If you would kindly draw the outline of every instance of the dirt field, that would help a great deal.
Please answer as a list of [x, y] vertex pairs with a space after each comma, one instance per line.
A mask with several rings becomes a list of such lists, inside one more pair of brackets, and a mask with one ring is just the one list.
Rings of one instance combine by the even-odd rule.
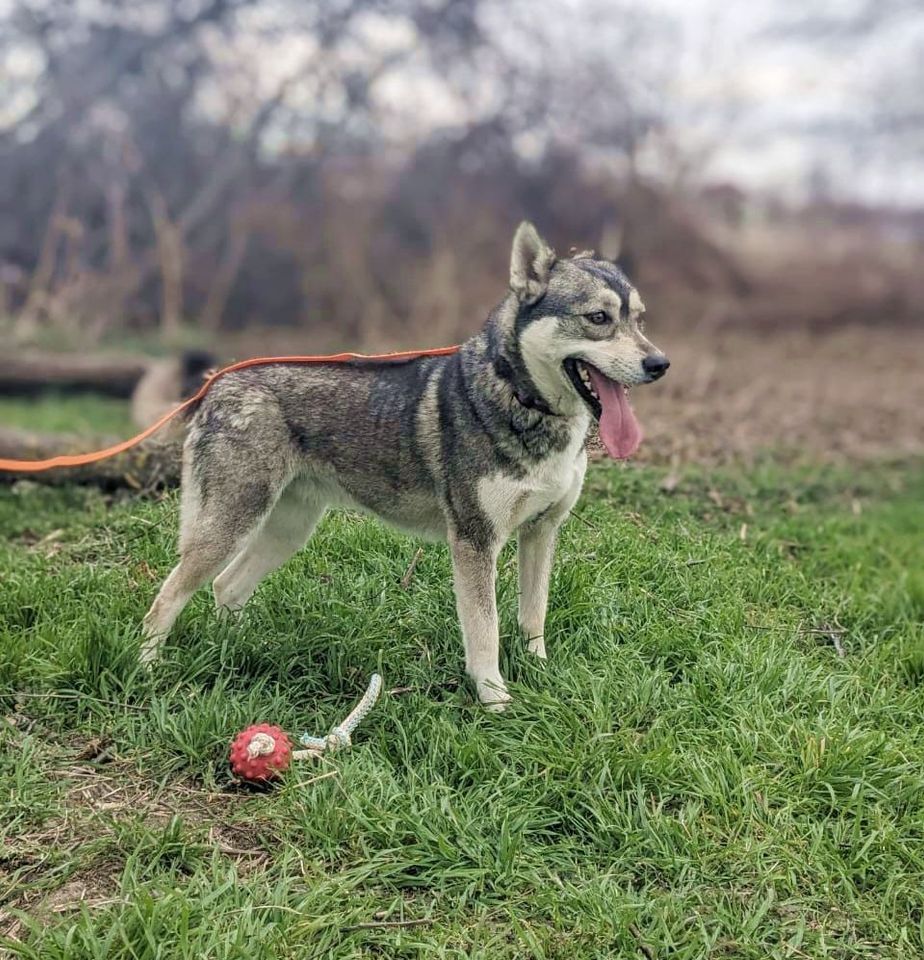
[[781, 332], [760, 336], [738, 332], [671, 333], [651, 336], [671, 356], [672, 368], [662, 383], [632, 391], [633, 403], [647, 434], [638, 458], [651, 462], [671, 462], [749, 460], [763, 451], [828, 460], [914, 455], [924, 452], [924, 337], [921, 330], [855, 328], [824, 334]]

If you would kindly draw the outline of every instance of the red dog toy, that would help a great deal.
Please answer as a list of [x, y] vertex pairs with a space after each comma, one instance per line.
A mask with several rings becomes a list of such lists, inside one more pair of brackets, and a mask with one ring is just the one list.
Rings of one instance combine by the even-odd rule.
[[292, 745], [290, 739], [282, 729], [273, 725], [262, 723], [250, 726], [240, 733], [232, 743], [230, 751], [230, 764], [235, 775], [251, 782], [264, 783], [274, 779], [289, 767], [292, 757]]
[[382, 679], [379, 674], [373, 674], [365, 694], [344, 721], [323, 738], [304, 734], [300, 738], [301, 743], [306, 749], [292, 751], [292, 741], [279, 727], [264, 723], [250, 726], [235, 737], [230, 749], [230, 764], [235, 775], [250, 782], [265, 783], [274, 779], [289, 767], [290, 761], [321, 757], [324, 752], [347, 748], [351, 745], [351, 737], [357, 726], [372, 708], [381, 693]]

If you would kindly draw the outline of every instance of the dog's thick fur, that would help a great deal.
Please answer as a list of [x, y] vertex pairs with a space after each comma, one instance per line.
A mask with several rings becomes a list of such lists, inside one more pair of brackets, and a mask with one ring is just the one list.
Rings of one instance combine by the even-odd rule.
[[[597, 406], [566, 369], [577, 358], [626, 386], [655, 379], [668, 364], [640, 331], [641, 299], [617, 267], [586, 254], [559, 260], [530, 223], [523, 223], [513, 239], [509, 292], [481, 329], [453, 355], [399, 361], [358, 361], [313, 366], [271, 365], [238, 371], [216, 382], [193, 415], [185, 445], [179, 563], [165, 582], [144, 621], [143, 661], [152, 662], [179, 613], [196, 590], [213, 579], [218, 607], [240, 610], [263, 578], [303, 547], [328, 506], [361, 508], [408, 532], [449, 541], [468, 673], [482, 702], [498, 710], [510, 699], [500, 671], [495, 585], [496, 559], [504, 542], [518, 535], [520, 583], [519, 622], [532, 653], [545, 658], [543, 631], [556, 532], [580, 495], [586, 466], [585, 442]], [[651, 372], [653, 356], [663, 368]]]

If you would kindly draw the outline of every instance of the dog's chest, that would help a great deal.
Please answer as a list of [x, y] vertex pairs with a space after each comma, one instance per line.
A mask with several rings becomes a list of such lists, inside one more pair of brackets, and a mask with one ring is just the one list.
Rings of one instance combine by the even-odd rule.
[[586, 456], [583, 449], [584, 438], [582, 434], [563, 451], [546, 458], [532, 467], [524, 476], [515, 478], [501, 472], [481, 479], [478, 485], [479, 500], [483, 510], [500, 534], [507, 536], [524, 523], [535, 518], [563, 499], [582, 478], [586, 465]]

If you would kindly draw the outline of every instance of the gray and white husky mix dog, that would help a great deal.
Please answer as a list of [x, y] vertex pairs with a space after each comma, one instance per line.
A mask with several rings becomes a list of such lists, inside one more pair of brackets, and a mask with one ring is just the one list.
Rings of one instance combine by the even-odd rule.
[[143, 662], [154, 661], [169, 630], [193, 593], [212, 579], [218, 607], [240, 610], [263, 578], [303, 547], [328, 506], [363, 509], [416, 536], [449, 540], [467, 672], [481, 701], [498, 711], [510, 700], [499, 666], [499, 642], [495, 590], [496, 562], [503, 544], [516, 532], [520, 578], [519, 622], [532, 654], [545, 658], [544, 625], [556, 532], [580, 495], [586, 467], [586, 441], [591, 421], [598, 418], [601, 440], [612, 458], [626, 458], [637, 449], [642, 433], [627, 399], [627, 387], [659, 379], [668, 368], [668, 360], [642, 333], [643, 302], [616, 265], [587, 253], [560, 260], [529, 223], [522, 223], [513, 238], [509, 291], [480, 331], [451, 355], [399, 360], [365, 360], [305, 366], [278, 364], [232, 372], [215, 383], [192, 416], [184, 451], [179, 562], [162, 587], [144, 621]]

